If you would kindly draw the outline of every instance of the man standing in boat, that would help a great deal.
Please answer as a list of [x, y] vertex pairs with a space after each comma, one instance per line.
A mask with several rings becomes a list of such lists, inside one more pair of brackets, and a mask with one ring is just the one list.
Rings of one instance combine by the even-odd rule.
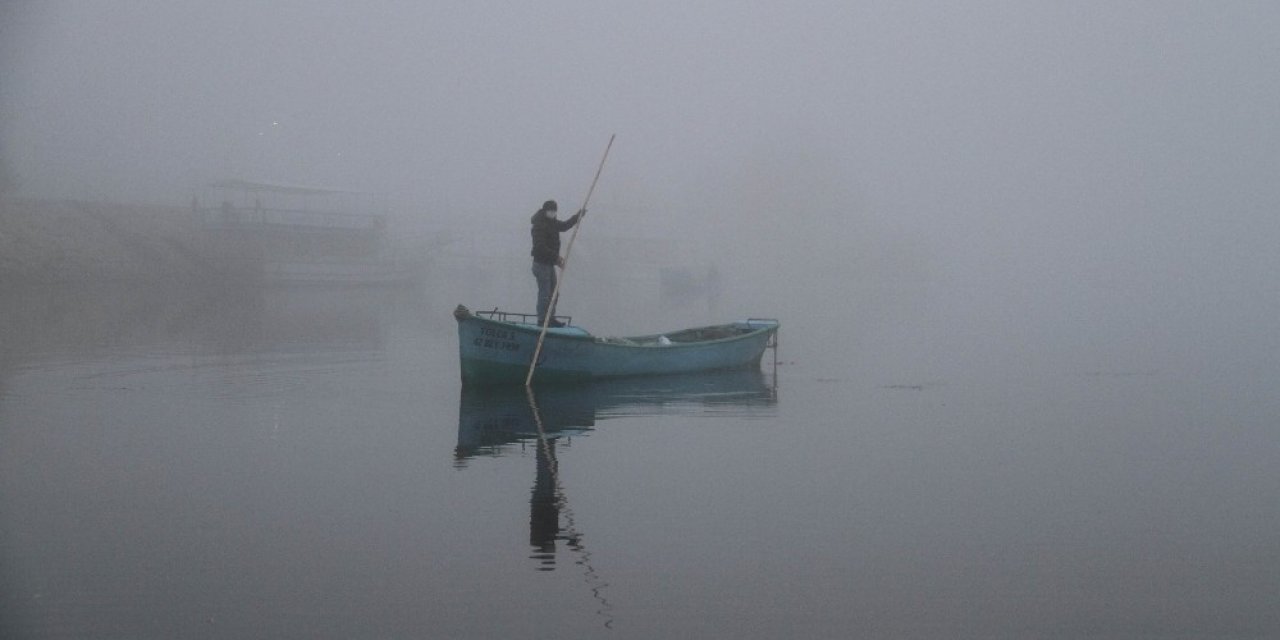
[[553, 316], [548, 326], [557, 327], [564, 325], [555, 320], [551, 300], [557, 281], [556, 267], [563, 267], [563, 259], [560, 255], [560, 233], [568, 230], [578, 223], [585, 214], [586, 210], [582, 209], [569, 219], [562, 221], [557, 220], [557, 203], [553, 200], [549, 200], [531, 217], [532, 255], [533, 260], [532, 271], [538, 285], [537, 311], [539, 324], [545, 321], [548, 315]]

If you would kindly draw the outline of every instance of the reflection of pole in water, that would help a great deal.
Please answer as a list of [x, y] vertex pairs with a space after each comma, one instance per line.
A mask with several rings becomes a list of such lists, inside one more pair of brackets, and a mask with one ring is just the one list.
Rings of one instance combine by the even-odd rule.
[[[582, 543], [582, 535], [577, 532], [573, 513], [569, 506], [558, 476], [558, 461], [555, 454], [554, 441], [547, 437], [532, 387], [527, 386], [526, 390], [530, 408], [537, 428], [538, 438], [536, 477], [531, 497], [530, 518], [530, 542], [535, 552], [532, 557], [541, 562], [540, 571], [552, 571], [555, 567], [555, 540], [564, 539], [570, 550], [579, 557], [574, 563], [583, 567], [584, 579], [591, 591], [593, 598], [600, 604], [595, 613], [605, 619], [604, 626], [611, 629], [613, 623], [612, 606], [602, 593], [608, 585], [598, 574], [591, 562], [591, 555]], [[565, 515], [567, 526], [562, 530], [559, 523], [561, 511]]]

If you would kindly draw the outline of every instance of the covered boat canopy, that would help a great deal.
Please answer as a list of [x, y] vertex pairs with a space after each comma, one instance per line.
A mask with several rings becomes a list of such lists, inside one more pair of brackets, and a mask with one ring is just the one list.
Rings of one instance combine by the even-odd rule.
[[208, 183], [199, 195], [193, 197], [193, 210], [202, 226], [207, 229], [228, 229], [251, 230], [266, 226], [277, 228], [288, 227], [296, 230], [351, 231], [381, 233], [385, 229], [388, 210], [385, 194], [337, 188], [237, 179], [232, 178]]
[[238, 179], [227, 179], [211, 183], [209, 187], [214, 189], [242, 191], [252, 193], [269, 193], [294, 195], [358, 194], [367, 195], [376, 195], [371, 192], [337, 188], [254, 181]]

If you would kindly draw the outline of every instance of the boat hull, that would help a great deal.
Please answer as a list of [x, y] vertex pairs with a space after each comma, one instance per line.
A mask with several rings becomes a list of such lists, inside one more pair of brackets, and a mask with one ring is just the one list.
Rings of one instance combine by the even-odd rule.
[[[753, 321], [677, 332], [670, 335], [694, 331], [730, 334], [725, 337], [703, 340], [663, 343], [657, 335], [632, 338], [600, 338], [575, 327], [549, 329], [540, 352], [534, 379], [539, 382], [575, 381], [630, 376], [670, 374], [757, 366], [778, 328], [777, 321]], [[524, 383], [539, 335], [539, 328], [534, 325], [494, 320], [473, 315], [461, 308], [455, 314], [458, 323], [461, 377], [464, 384], [485, 384]]]

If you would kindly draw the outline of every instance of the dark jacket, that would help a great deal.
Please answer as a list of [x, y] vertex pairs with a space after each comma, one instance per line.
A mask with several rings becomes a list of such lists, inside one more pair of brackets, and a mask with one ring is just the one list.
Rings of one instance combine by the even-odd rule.
[[576, 214], [564, 221], [550, 219], [540, 210], [531, 217], [531, 224], [532, 248], [531, 252], [534, 262], [552, 265], [556, 265], [559, 257], [560, 247], [560, 233], [573, 227], [578, 221], [580, 215]]

